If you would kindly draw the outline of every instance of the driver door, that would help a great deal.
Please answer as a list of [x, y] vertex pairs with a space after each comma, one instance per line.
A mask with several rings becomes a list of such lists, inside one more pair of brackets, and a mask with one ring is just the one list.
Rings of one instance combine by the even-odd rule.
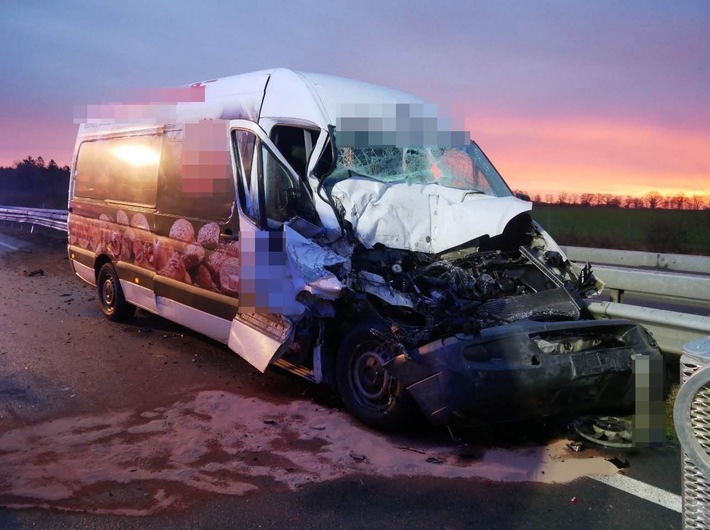
[[240, 261], [239, 272], [239, 310], [232, 323], [228, 344], [230, 348], [262, 372], [290, 345], [292, 337], [292, 323], [286, 316], [298, 317], [303, 308], [295, 300], [295, 291], [290, 276], [285, 245], [283, 224], [294, 216], [313, 217], [315, 211], [307, 186], [288, 163], [260, 126], [247, 120], [233, 120], [230, 124], [230, 133], [234, 171], [237, 179], [238, 198], [239, 234], [230, 237], [238, 241]]

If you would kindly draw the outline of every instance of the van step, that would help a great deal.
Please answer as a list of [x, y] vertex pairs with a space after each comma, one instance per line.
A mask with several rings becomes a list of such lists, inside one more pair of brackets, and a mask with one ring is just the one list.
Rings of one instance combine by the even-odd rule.
[[283, 358], [280, 358], [272, 364], [278, 367], [296, 375], [305, 379], [311, 382], [316, 382], [314, 375], [312, 370], [305, 367], [301, 365], [294, 364]]

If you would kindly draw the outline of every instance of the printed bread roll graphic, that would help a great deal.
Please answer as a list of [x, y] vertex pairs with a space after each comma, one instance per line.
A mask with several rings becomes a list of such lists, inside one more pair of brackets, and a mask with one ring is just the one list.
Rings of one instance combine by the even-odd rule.
[[121, 237], [118, 231], [114, 230], [110, 230], [108, 233], [108, 237], [106, 243], [106, 249], [108, 254], [114, 259], [118, 259], [121, 254], [122, 248], [122, 242]]
[[239, 260], [233, 257], [229, 257], [222, 262], [219, 272], [219, 285], [220, 289], [224, 294], [235, 295], [239, 295]]
[[204, 264], [200, 264], [196, 269], [193, 275], [193, 283], [197, 285], [202, 288], [210, 290], [217, 290], [209, 270]]
[[105, 213], [99, 215], [99, 222], [98, 226], [99, 232], [100, 244], [96, 246], [95, 253], [98, 254], [105, 252], [109, 254], [112, 258], [116, 258], [120, 252], [120, 235], [111, 228], [114, 224], [112, 217]]
[[89, 237], [90, 241], [89, 245], [89, 249], [97, 254], [101, 254], [103, 249], [102, 240], [102, 229], [101, 224], [91, 224], [89, 228]]
[[204, 260], [205, 256], [205, 251], [203, 247], [199, 244], [195, 243], [189, 243], [185, 249], [183, 254], [183, 258], [186, 269], [190, 270], [197, 266]]
[[124, 232], [121, 239], [121, 249], [119, 258], [124, 261], [131, 261], [133, 258], [133, 250], [134, 244], [136, 240], [136, 235], [135, 231], [131, 228], [127, 228]]
[[77, 240], [79, 246], [85, 249], [89, 248], [90, 238], [90, 232], [87, 223], [83, 222], [76, 222]]
[[212, 222], [204, 225], [199, 231], [197, 237], [197, 242], [205, 248], [211, 250], [218, 247], [220, 240], [220, 229], [217, 223]]
[[139, 213], [135, 213], [131, 219], [130, 226], [136, 228], [146, 230], [150, 230], [150, 226], [145, 215]]
[[158, 270], [158, 274], [159, 274], [174, 280], [184, 281], [186, 273], [185, 267], [181, 256], [179, 252], [173, 252], [173, 253], [167, 263], [162, 269]]
[[230, 242], [220, 244], [218, 248], [219, 251], [233, 257], [239, 257], [239, 243], [236, 241], [228, 241]]
[[223, 263], [228, 257], [227, 255], [220, 252], [212, 252], [208, 257], [205, 263], [210, 273], [215, 284], [219, 285], [219, 272]]
[[195, 234], [194, 229], [191, 223], [185, 219], [178, 219], [173, 224], [170, 230], [169, 234], [169, 238], [188, 243], [195, 241]]
[[135, 263], [140, 266], [154, 271], [154, 247], [152, 234], [149, 232], [150, 226], [146, 218], [143, 214], [137, 213], [131, 219], [131, 226], [135, 228], [135, 239], [133, 245], [133, 252]]
[[154, 270], [154, 246], [152, 242], [141, 241], [137, 238], [133, 246], [134, 260], [136, 264], [150, 270]]
[[122, 210], [118, 210], [116, 214], [116, 222], [121, 225], [128, 226], [129, 224], [129, 220], [127, 214]]
[[68, 226], [69, 244], [72, 245], [78, 245], [78, 233], [77, 222], [71, 218], [68, 222]]
[[159, 271], [166, 267], [175, 250], [171, 242], [165, 239], [159, 239], [154, 246], [154, 261], [155, 269]]

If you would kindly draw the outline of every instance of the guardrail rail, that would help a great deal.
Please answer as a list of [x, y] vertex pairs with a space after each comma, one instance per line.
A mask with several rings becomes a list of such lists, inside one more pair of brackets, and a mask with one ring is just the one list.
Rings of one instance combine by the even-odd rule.
[[36, 225], [58, 230], [67, 231], [67, 226], [68, 212], [65, 210], [4, 206], [0, 206], [0, 220]]

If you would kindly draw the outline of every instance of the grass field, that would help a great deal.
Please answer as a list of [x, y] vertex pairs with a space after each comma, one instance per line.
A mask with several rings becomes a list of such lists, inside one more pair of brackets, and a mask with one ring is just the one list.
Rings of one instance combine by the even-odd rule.
[[669, 253], [710, 255], [710, 210], [688, 210], [632, 209], [607, 207], [555, 206], [537, 206], [533, 208], [533, 216], [554, 238], [558, 243], [564, 245], [622, 249]]

